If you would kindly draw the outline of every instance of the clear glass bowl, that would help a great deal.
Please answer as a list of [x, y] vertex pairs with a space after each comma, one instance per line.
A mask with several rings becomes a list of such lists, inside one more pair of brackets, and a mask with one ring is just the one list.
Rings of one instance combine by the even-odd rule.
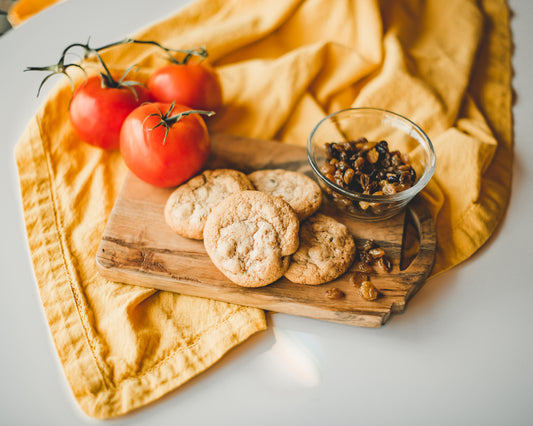
[[[324, 118], [315, 126], [310, 135], [307, 144], [307, 153], [310, 166], [317, 177], [325, 195], [325, 201], [332, 204], [345, 213], [358, 219], [371, 220], [381, 220], [389, 218], [403, 210], [406, 206], [427, 184], [434, 173], [436, 160], [434, 150], [431, 141], [422, 129], [410, 120], [398, 114], [386, 110], [374, 108], [351, 108], [336, 112]], [[402, 191], [387, 195], [364, 194], [344, 188], [327, 178], [321, 169], [327, 161], [326, 143], [333, 143], [355, 141], [363, 137], [372, 142], [387, 141], [390, 152], [399, 151], [403, 154], [407, 154], [410, 163], [416, 173], [417, 179], [414, 185]]]

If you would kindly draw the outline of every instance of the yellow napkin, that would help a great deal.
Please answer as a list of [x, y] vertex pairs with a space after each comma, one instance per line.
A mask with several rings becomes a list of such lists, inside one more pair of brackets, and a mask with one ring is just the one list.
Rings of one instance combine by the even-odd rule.
[[17, 26], [39, 12], [52, 5], [59, 2], [61, 0], [18, 0], [8, 9], [8, 19], [13, 27]]
[[[393, 1], [349, 0], [200, 0], [164, 21], [134, 36], [177, 48], [206, 46], [223, 82], [226, 109], [210, 129], [304, 145], [312, 126], [327, 113], [353, 106], [375, 106], [392, 110], [413, 119], [431, 136], [437, 153], [437, 168], [434, 179], [424, 192], [437, 222], [438, 250], [434, 273], [441, 272], [468, 258], [489, 238], [502, 217], [508, 200], [512, 162], [509, 13], [504, 0]], [[44, 310], [67, 378], [80, 407], [90, 416], [105, 418], [120, 415], [160, 397], [216, 362], [228, 350], [265, 326], [263, 311], [107, 282], [95, 270], [96, 249], [126, 170], [118, 153], [103, 152], [78, 141], [66, 117], [70, 90], [68, 83], [58, 86], [29, 125], [16, 150], [29, 244]], [[106, 61], [119, 70], [138, 63], [141, 77], [163, 63], [158, 50], [139, 45], [115, 47], [104, 54]]]

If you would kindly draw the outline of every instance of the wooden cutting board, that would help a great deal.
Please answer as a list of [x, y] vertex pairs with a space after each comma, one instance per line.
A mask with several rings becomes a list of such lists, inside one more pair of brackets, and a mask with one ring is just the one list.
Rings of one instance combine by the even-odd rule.
[[[279, 312], [365, 327], [378, 327], [384, 324], [392, 314], [402, 312], [407, 302], [421, 287], [433, 268], [436, 246], [435, 226], [422, 198], [414, 200], [405, 212], [385, 221], [375, 222], [358, 221], [334, 211], [325, 203], [321, 210], [347, 225], [359, 246], [366, 239], [374, 239], [387, 253], [394, 264], [391, 273], [372, 273], [371, 280], [381, 294], [377, 301], [364, 300], [350, 281], [351, 270], [333, 282], [315, 286], [295, 284], [283, 278], [268, 286], [259, 288], [243, 288], [231, 282], [214, 266], [206, 253], [202, 242], [178, 236], [167, 225], [164, 218], [164, 206], [173, 189], [157, 188], [143, 182], [132, 174], [128, 174], [108, 220], [96, 257], [98, 270], [103, 277], [113, 281], [214, 299]], [[263, 140], [243, 138], [225, 134], [212, 134], [212, 153], [207, 167], [212, 169], [224, 167], [237, 169], [247, 173], [258, 169], [281, 168], [299, 171], [312, 176], [304, 148]], [[404, 235], [407, 223], [411, 223], [418, 234], [418, 253], [407, 268], [400, 268]], [[346, 296], [340, 299], [327, 299], [325, 293], [332, 286], [341, 289]]]

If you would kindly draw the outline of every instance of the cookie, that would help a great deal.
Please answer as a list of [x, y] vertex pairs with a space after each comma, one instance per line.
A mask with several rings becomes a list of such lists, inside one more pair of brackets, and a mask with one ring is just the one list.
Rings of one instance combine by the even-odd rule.
[[321, 189], [315, 181], [302, 173], [280, 169], [271, 169], [267, 170], [259, 170], [247, 175], [257, 190], [281, 197], [294, 209], [300, 220], [302, 220], [308, 217], [318, 210], [322, 201], [322, 196]]
[[356, 252], [355, 241], [345, 225], [332, 218], [321, 213], [316, 213], [301, 223], [299, 235], [300, 239], [299, 249], [292, 256], [288, 270], [284, 274], [287, 279], [295, 283], [314, 285], [321, 284], [335, 279], [344, 273], [354, 261]]
[[208, 215], [217, 204], [233, 193], [241, 191], [255, 189], [245, 174], [236, 170], [226, 169], [217, 169], [215, 170], [207, 170], [178, 187], [170, 196], [167, 201], [164, 212], [166, 222], [177, 234], [189, 238], [201, 240], [203, 236], [203, 229]]
[[228, 197], [214, 208], [207, 219], [204, 230], [204, 246], [209, 256], [217, 268], [231, 281], [243, 287], [259, 287], [267, 285], [282, 277], [289, 265], [290, 255], [297, 250], [299, 243], [299, 220], [292, 208], [282, 199], [260, 191], [242, 191]]

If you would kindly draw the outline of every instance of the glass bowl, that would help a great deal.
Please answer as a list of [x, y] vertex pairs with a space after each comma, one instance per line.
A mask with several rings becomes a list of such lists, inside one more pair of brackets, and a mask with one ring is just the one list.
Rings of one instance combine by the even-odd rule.
[[[435, 170], [435, 154], [431, 141], [422, 129], [410, 120], [396, 113], [376, 108], [351, 108], [336, 112], [322, 119], [312, 130], [307, 143], [307, 154], [309, 163], [323, 190], [326, 203], [330, 203], [350, 216], [358, 219], [371, 220], [381, 220], [389, 218], [402, 211], [411, 200], [427, 185]], [[400, 158], [407, 161], [413, 170], [411, 178], [401, 176], [406, 167], [399, 171]], [[367, 161], [357, 160], [353, 150], [355, 143], [367, 150], [365, 154], [359, 154]], [[351, 167], [352, 180], [348, 186], [349, 176], [343, 175]], [[372, 179], [385, 186], [367, 185]], [[387, 155], [384, 146], [389, 150], [388, 160], [383, 160]], [[331, 148], [330, 144], [337, 144], [339, 150]], [[400, 184], [400, 177], [404, 183], [409, 179], [415, 181]], [[348, 150], [342, 155], [342, 145]], [[376, 143], [381, 143], [380, 149], [376, 148]], [[376, 152], [369, 154], [373, 146]], [[366, 146], [362, 137], [368, 141]], [[329, 167], [333, 162], [335, 169]], [[392, 156], [398, 157], [391, 162]], [[335, 179], [332, 171], [336, 173]], [[333, 161], [332, 154], [336, 157]], [[351, 145], [346, 143], [353, 141]]]

